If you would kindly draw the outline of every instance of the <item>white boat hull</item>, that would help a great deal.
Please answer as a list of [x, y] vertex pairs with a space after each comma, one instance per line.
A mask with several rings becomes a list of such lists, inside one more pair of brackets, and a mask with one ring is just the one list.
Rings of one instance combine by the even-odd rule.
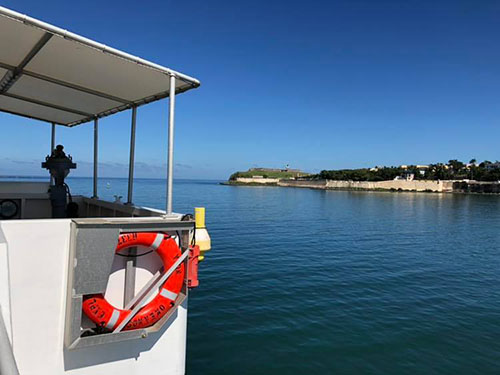
[[146, 338], [119, 342], [71, 350], [65, 348], [64, 341], [68, 268], [70, 248], [71, 219], [43, 219], [41, 220], [22, 220], [0, 221], [0, 301], [1, 311], [13, 349], [14, 355], [20, 374], [32, 375], [83, 374], [87, 375], [118, 374], [122, 375], [143, 374], [185, 374], [185, 365], [187, 316], [187, 299], [179, 306], [171, 324], [166, 324], [160, 331], [149, 334]]

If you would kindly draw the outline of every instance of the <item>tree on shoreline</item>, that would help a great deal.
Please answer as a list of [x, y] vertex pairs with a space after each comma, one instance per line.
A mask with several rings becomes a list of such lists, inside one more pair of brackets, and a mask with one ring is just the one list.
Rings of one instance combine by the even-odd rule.
[[446, 164], [441, 163], [431, 164], [424, 168], [421, 166], [418, 167], [414, 165], [398, 167], [384, 167], [353, 169], [329, 170], [323, 170], [318, 174], [309, 176], [310, 179], [344, 180], [357, 181], [377, 181], [392, 180], [399, 176], [403, 176], [407, 174], [414, 174], [413, 178], [417, 180], [423, 179], [428, 180], [451, 180], [474, 179], [478, 181], [500, 181], [500, 162], [493, 163], [487, 160], [477, 164], [477, 159], [472, 159], [466, 164], [456, 159], [452, 159]]

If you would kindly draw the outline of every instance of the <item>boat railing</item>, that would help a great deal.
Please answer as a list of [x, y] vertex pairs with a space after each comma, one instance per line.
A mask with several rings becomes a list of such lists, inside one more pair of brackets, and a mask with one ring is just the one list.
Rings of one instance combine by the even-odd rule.
[[162, 216], [166, 213], [164, 211], [143, 207], [138, 207], [131, 204], [124, 204], [120, 202], [113, 202], [81, 196], [76, 196], [72, 199], [78, 203], [79, 203], [80, 211], [80, 217], [84, 218], [101, 217], [157, 217]]
[[[17, 213], [10, 219], [43, 219], [52, 217], [52, 210], [50, 200], [50, 196], [48, 192], [49, 186], [49, 182], [0, 182], [0, 202], [8, 200], [17, 206]], [[111, 202], [96, 198], [91, 198], [77, 195], [72, 197], [72, 201], [78, 204], [78, 213], [77, 217], [81, 218], [112, 217], [125, 217], [129, 218], [138, 217], [160, 217], [165, 215], [165, 211], [149, 208], [136, 206], [132, 204], [125, 204], [120, 201]]]

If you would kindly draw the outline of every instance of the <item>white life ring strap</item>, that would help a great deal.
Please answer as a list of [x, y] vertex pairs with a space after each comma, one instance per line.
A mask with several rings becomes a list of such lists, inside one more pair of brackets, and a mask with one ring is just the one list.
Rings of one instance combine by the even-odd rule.
[[106, 328], [111, 329], [113, 329], [114, 326], [118, 320], [119, 316], [120, 316], [120, 312], [118, 310], [114, 309], [109, 321], [107, 322], [106, 327]]
[[164, 237], [164, 235], [160, 233], [157, 233], [157, 234], [153, 243], [149, 246], [155, 250], [157, 250], [163, 241]]
[[175, 302], [176, 298], [177, 298], [178, 294], [168, 290], [164, 288], [163, 287], [159, 295], [161, 295], [166, 298], [172, 301], [173, 302]]

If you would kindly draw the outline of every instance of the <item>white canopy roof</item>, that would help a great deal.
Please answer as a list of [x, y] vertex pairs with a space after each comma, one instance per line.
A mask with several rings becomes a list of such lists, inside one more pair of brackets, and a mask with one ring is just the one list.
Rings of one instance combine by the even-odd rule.
[[169, 96], [169, 79], [172, 74], [176, 79], [175, 92], [180, 93], [199, 86], [199, 81], [193, 78], [93, 41], [5, 8], [0, 7], [0, 111], [63, 125], [73, 126]]

